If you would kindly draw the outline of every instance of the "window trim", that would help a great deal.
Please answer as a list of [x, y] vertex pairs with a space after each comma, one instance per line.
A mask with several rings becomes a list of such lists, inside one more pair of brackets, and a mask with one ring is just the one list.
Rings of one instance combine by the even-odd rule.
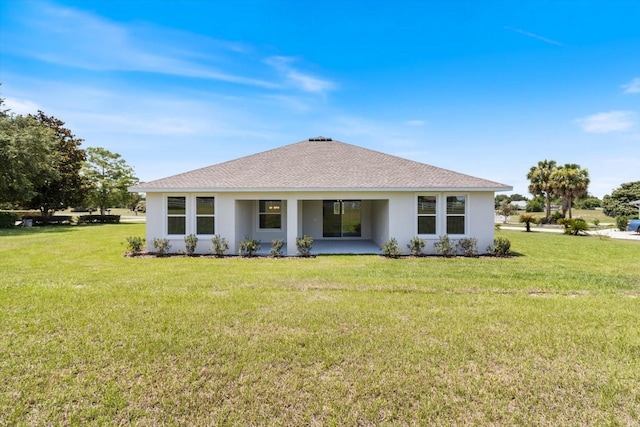
[[[194, 230], [194, 234], [198, 236], [214, 236], [216, 231], [216, 196], [211, 194], [194, 194], [193, 197], [193, 215], [194, 221], [193, 226]], [[198, 214], [197, 209], [198, 208], [197, 201], [198, 198], [213, 198], [213, 214]], [[213, 218], [213, 223], [214, 233], [198, 233], [198, 220], [200, 217], [207, 218]]]
[[[189, 198], [187, 194], [177, 193], [179, 194], [166, 194], [164, 199], [165, 219], [165, 225], [164, 229], [167, 236], [183, 236], [188, 235], [189, 228], [187, 219], [189, 211]], [[169, 214], [169, 198], [184, 198], [185, 206], [185, 210], [184, 214]], [[184, 223], [185, 234], [174, 234], [169, 232], [169, 218], [183, 218]]]
[[[443, 209], [444, 219], [444, 228], [445, 234], [452, 236], [464, 236], [468, 235], [468, 230], [469, 202], [470, 198], [468, 193], [445, 193], [443, 196], [445, 201]], [[464, 210], [464, 214], [449, 214], [447, 211], [447, 199], [450, 197], [465, 197]], [[463, 217], [464, 233], [458, 234], [448, 233], [447, 226], [447, 222], [449, 217]]]
[[[441, 201], [440, 203], [441, 198], [439, 193], [416, 193], [414, 199], [415, 206], [414, 207], [415, 222], [416, 236], [438, 236], [439, 224], [441, 223], [440, 216], [441, 216], [439, 211], [440, 209]], [[419, 212], [418, 197], [434, 197], [436, 205], [434, 214], [420, 214]], [[418, 224], [420, 217], [435, 217], [435, 233], [419, 233], [419, 229]]]
[[[259, 199], [257, 202], [257, 209], [258, 213], [257, 218], [257, 226], [258, 230], [266, 232], [273, 232], [282, 231], [283, 227], [283, 215], [284, 204], [282, 199]], [[278, 228], [265, 227], [261, 227], [261, 223], [260, 218], [264, 215], [280, 215], [280, 227]], [[262, 212], [260, 206], [262, 202], [279, 202], [279, 212], [275, 213]]]

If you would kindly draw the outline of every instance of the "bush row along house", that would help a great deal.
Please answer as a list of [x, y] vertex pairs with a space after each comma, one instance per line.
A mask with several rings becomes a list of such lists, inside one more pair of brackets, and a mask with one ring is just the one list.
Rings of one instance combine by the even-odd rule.
[[311, 236], [319, 246], [332, 253], [350, 253], [357, 244], [367, 244], [374, 254], [383, 242], [395, 237], [402, 245], [416, 235], [426, 241], [425, 253], [433, 252], [433, 243], [446, 233], [453, 239], [476, 238], [481, 251], [494, 241], [494, 192], [513, 190], [510, 186], [421, 163], [322, 137], [317, 137], [278, 148], [173, 176], [133, 186], [129, 190], [146, 193], [147, 207], [146, 238], [149, 252], [153, 238], [167, 238], [175, 250], [184, 249], [184, 236], [194, 233], [199, 239], [197, 252], [206, 254], [211, 246], [211, 237], [217, 234], [227, 239], [232, 253], [236, 252], [241, 241], [249, 237], [269, 244], [274, 239], [284, 239], [288, 256], [296, 254], [296, 237]]

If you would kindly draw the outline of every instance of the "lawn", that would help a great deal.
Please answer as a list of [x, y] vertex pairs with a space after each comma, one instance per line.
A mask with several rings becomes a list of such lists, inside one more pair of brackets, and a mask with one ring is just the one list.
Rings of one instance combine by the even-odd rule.
[[497, 232], [510, 240], [518, 256], [510, 258], [409, 258], [391, 260], [376, 256], [320, 256], [312, 259], [168, 258], [124, 258], [126, 236], [143, 235], [144, 224], [123, 224], [0, 231], [0, 425], [380, 425], [639, 425], [640, 413], [640, 243], [547, 233]]

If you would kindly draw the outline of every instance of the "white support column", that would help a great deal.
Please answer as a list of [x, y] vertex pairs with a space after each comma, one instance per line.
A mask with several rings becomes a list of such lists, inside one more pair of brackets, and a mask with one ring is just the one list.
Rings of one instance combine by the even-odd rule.
[[291, 198], [287, 200], [287, 242], [286, 240], [287, 248], [287, 255], [291, 256], [295, 256], [297, 252], [296, 243], [296, 238], [300, 236], [298, 236], [298, 200]]

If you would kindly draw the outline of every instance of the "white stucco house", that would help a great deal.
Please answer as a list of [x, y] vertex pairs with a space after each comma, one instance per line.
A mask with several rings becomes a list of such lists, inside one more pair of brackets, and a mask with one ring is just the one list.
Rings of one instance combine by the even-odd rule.
[[237, 253], [240, 242], [246, 238], [259, 239], [267, 252], [272, 239], [284, 239], [288, 256], [296, 254], [296, 238], [307, 234], [314, 239], [314, 253], [353, 253], [355, 247], [372, 249], [358, 252], [378, 253], [380, 244], [394, 237], [406, 252], [406, 244], [416, 235], [426, 241], [425, 253], [433, 253], [433, 243], [446, 233], [453, 239], [468, 237], [477, 238], [479, 252], [483, 251], [494, 240], [494, 192], [513, 190], [511, 186], [459, 173], [322, 137], [317, 137], [252, 155], [131, 187], [130, 191], [146, 193], [147, 213], [146, 233], [147, 249], [151, 252], [153, 238], [168, 238], [174, 251], [185, 249], [184, 236], [194, 233], [199, 238], [197, 252], [208, 253], [211, 247], [211, 239], [216, 233], [227, 239], [230, 245], [229, 253]]

